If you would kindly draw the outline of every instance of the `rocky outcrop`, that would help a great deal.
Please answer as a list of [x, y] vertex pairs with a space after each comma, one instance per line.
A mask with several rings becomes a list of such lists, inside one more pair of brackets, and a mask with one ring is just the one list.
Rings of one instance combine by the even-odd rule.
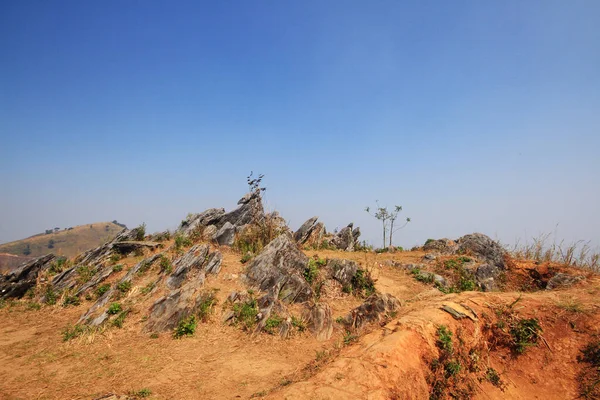
[[201, 213], [195, 214], [189, 214], [181, 223], [175, 233], [185, 236], [190, 236], [200, 228], [201, 229], [212, 225], [216, 225], [221, 219], [225, 213], [224, 208], [211, 208]]
[[306, 221], [302, 225], [294, 234], [294, 240], [300, 244], [304, 244], [308, 239], [315, 228], [316, 228], [317, 224], [318, 217], [314, 216]]
[[209, 248], [208, 244], [198, 244], [189, 249], [185, 254], [173, 262], [173, 267], [174, 271], [168, 278], [166, 284], [170, 289], [174, 289], [179, 288], [189, 272], [194, 269], [200, 270], [207, 259]]
[[333, 324], [331, 308], [328, 304], [322, 303], [315, 304], [310, 307], [307, 312], [306, 318], [308, 322], [308, 328], [315, 336], [320, 341], [328, 340], [332, 336], [333, 330]]
[[342, 229], [331, 239], [330, 243], [336, 248], [343, 251], [353, 251], [358, 243], [358, 238], [360, 235], [360, 230], [358, 227], [353, 230], [353, 223], [351, 223]]
[[6, 275], [0, 275], [0, 299], [16, 298], [20, 298], [31, 288], [35, 287], [39, 273], [44, 270], [47, 269], [55, 258], [54, 254], [50, 254], [35, 259], [24, 264], [12, 272]]
[[456, 252], [459, 246], [453, 241], [444, 237], [443, 239], [434, 240], [432, 239], [427, 240], [423, 247], [423, 251], [432, 252], [443, 254], [452, 254]]
[[155, 302], [150, 309], [150, 314], [146, 326], [146, 330], [150, 332], [162, 332], [174, 329], [180, 320], [188, 316], [192, 310], [193, 301], [192, 301], [195, 290], [192, 285], [187, 285], [179, 289], [175, 290]]
[[339, 282], [343, 287], [351, 285], [352, 279], [355, 276], [358, 269], [358, 264], [354, 261], [343, 259], [330, 259], [327, 263], [326, 268], [330, 271], [331, 277]]
[[290, 234], [282, 234], [269, 243], [258, 256], [251, 261], [247, 269], [247, 277], [250, 284], [270, 293], [275, 297], [287, 302], [301, 302], [309, 299], [312, 294], [312, 290], [310, 286], [303, 277], [303, 273], [308, 263], [308, 257], [298, 249]]
[[586, 279], [583, 275], [572, 275], [564, 273], [558, 273], [550, 279], [547, 283], [546, 288], [547, 290], [551, 290], [569, 287]]
[[496, 266], [501, 270], [505, 270], [505, 264], [504, 260], [506, 252], [502, 246], [484, 234], [478, 233], [475, 233], [466, 235], [458, 239], [458, 247], [457, 252], [461, 254], [466, 254], [474, 256], [487, 263]]
[[348, 327], [356, 330], [361, 328], [367, 324], [381, 321], [385, 318], [390, 316], [400, 308], [401, 304], [394, 296], [387, 294], [375, 293], [368, 297], [363, 304], [351, 311], [344, 319], [343, 323]]
[[498, 287], [498, 278], [502, 271], [498, 266], [491, 264], [484, 264], [477, 267], [474, 274], [475, 280], [478, 286], [482, 291], [487, 292], [496, 290]]
[[223, 259], [222, 254], [218, 251], [216, 251], [211, 254], [208, 257], [205, 269], [206, 273], [215, 274], [215, 275], [219, 273], [221, 269], [222, 259]]
[[154, 250], [160, 247], [161, 243], [149, 241], [122, 241], [120, 242], [116, 242], [112, 244], [112, 249], [114, 249], [117, 253], [125, 255], [137, 251], [150, 250]]
[[227, 222], [213, 235], [213, 239], [220, 245], [225, 245], [229, 246], [233, 245], [235, 237], [236, 229], [234, 225], [229, 222]]

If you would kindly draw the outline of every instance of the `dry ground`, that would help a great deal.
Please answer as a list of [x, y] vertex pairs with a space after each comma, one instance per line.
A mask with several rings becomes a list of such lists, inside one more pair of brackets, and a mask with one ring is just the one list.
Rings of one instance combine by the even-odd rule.
[[[216, 288], [220, 304], [211, 322], [199, 324], [194, 336], [177, 340], [167, 333], [155, 339], [142, 332], [143, 320], [153, 299], [151, 294], [145, 301], [134, 306], [122, 329], [113, 328], [63, 343], [62, 330], [77, 319], [91, 305], [89, 301], [77, 307], [45, 306], [37, 310], [25, 301], [5, 305], [0, 312], [0, 399], [91, 399], [109, 392], [124, 394], [147, 388], [154, 399], [228, 399], [258, 397], [297, 399], [334, 399], [365, 398], [380, 399], [429, 398], [427, 380], [428, 364], [435, 355], [435, 330], [441, 323], [461, 332], [466, 343], [487, 343], [484, 314], [492, 314], [495, 307], [513, 302], [520, 294], [516, 292], [487, 294], [475, 292], [445, 295], [429, 285], [417, 282], [404, 270], [382, 264], [387, 258], [408, 263], [421, 261], [423, 252], [385, 254], [306, 251], [309, 256], [354, 259], [373, 271], [378, 290], [392, 294], [402, 301], [401, 311], [385, 324], [372, 326], [356, 341], [344, 343], [344, 332], [338, 324], [330, 341], [318, 342], [306, 331], [285, 340], [264, 333], [253, 336], [236, 327], [224, 325], [220, 322], [223, 302], [231, 291], [244, 289], [240, 276], [244, 270], [237, 253], [221, 248], [224, 255], [223, 268], [218, 277], [208, 277], [205, 288]], [[541, 343], [517, 358], [502, 349], [492, 351], [480, 362], [486, 367], [491, 366], [500, 372], [504, 385], [503, 391], [486, 381], [477, 381], [475, 397], [483, 399], [569, 399], [578, 396], [577, 376], [582, 366], [575, 360], [579, 351], [598, 331], [598, 299], [600, 280], [591, 274], [585, 283], [567, 290], [524, 293], [515, 309], [520, 315], [539, 318], [547, 346]], [[362, 301], [354, 297], [333, 295], [326, 300], [331, 305], [334, 318], [344, 315]], [[457, 321], [439, 308], [446, 303], [459, 308], [467, 303], [479, 316], [477, 321], [466, 319]], [[517, 263], [514, 267], [514, 276], [531, 267], [531, 263]], [[138, 292], [152, 277], [136, 283], [130, 294]], [[120, 261], [130, 268], [138, 259], [132, 258]], [[291, 308], [294, 314], [301, 315], [301, 306]]]

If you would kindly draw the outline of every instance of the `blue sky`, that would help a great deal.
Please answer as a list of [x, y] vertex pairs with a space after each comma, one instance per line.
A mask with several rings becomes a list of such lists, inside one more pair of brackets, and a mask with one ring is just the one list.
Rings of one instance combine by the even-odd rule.
[[0, 200], [0, 243], [47, 230], [115, 218], [131, 227], [145, 221], [151, 231], [174, 228], [186, 214], [212, 207], [232, 208], [246, 189], [245, 178], [250, 170], [265, 174], [267, 206], [278, 210], [295, 229], [307, 218], [318, 214], [330, 229], [356, 222], [369, 242], [379, 243], [379, 225], [362, 210], [376, 201], [388, 205], [401, 204], [413, 222], [396, 236], [398, 245], [411, 246], [430, 237], [457, 237], [477, 230], [508, 243], [550, 231], [567, 241], [585, 239], [599, 245], [600, 161], [600, 1], [427, 1], [399, 2], [303, 1], [185, 2], [127, 1], [0, 1], [0, 166], [2, 185]]

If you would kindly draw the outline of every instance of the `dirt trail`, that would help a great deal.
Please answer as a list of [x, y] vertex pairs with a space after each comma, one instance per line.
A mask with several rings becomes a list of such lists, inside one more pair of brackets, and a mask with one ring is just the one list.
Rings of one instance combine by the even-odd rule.
[[[26, 301], [5, 305], [0, 312], [0, 399], [90, 399], [109, 392], [122, 394], [148, 387], [156, 399], [228, 399], [258, 397], [278, 399], [382, 399], [429, 399], [429, 363], [436, 355], [436, 329], [441, 323], [458, 333], [467, 345], [487, 342], [485, 314], [493, 315], [496, 305], [512, 303], [521, 294], [468, 292], [445, 295], [428, 285], [417, 282], [404, 270], [383, 264], [390, 259], [406, 263], [418, 262], [424, 253], [410, 252], [382, 255], [325, 251], [307, 251], [306, 255], [327, 258], [350, 258], [372, 270], [378, 290], [392, 294], [402, 301], [401, 311], [383, 326], [371, 326], [357, 341], [344, 344], [344, 333], [338, 323], [330, 340], [318, 343], [309, 332], [300, 333], [286, 340], [266, 334], [253, 336], [237, 328], [221, 324], [221, 306], [211, 322], [198, 325], [195, 336], [177, 340], [166, 334], [154, 339], [141, 332], [147, 309], [154, 299], [150, 298], [136, 307], [121, 329], [112, 328], [102, 333], [63, 342], [61, 330], [76, 321], [89, 305], [89, 301], [77, 307], [45, 306], [38, 310], [29, 308]], [[515, 309], [520, 315], [538, 318], [544, 330], [543, 336], [548, 346], [541, 342], [516, 359], [507, 351], [498, 349], [479, 361], [482, 368], [492, 367], [499, 372], [505, 385], [503, 391], [486, 381], [475, 381], [475, 398], [555, 399], [576, 398], [578, 393], [577, 375], [581, 367], [576, 358], [579, 351], [598, 330], [598, 299], [600, 280], [591, 276], [585, 283], [568, 290], [546, 291], [524, 294]], [[219, 276], [207, 278], [206, 288], [215, 288], [221, 305], [230, 291], [244, 289], [241, 279], [244, 269], [236, 253], [221, 248], [224, 254], [223, 268]], [[479, 316], [476, 321], [467, 318], [457, 321], [440, 309], [446, 303], [460, 309], [460, 304], [468, 304]], [[327, 300], [331, 305], [334, 317], [341, 316], [360, 303], [359, 299], [350, 296]], [[565, 304], [578, 304], [576, 311]], [[130, 267], [137, 261], [126, 260]]]

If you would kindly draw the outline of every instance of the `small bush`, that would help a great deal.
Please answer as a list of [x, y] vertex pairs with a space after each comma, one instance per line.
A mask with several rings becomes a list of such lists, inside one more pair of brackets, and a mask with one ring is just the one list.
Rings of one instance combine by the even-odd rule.
[[123, 266], [122, 264], [118, 264], [113, 267], [113, 272], [119, 272], [123, 270]]
[[194, 334], [196, 329], [197, 324], [196, 317], [192, 315], [179, 321], [178, 325], [175, 329], [174, 334], [174, 338], [178, 339], [184, 336], [190, 336]]
[[120, 303], [116, 302], [114, 303], [112, 303], [107, 310], [107, 314], [111, 315], [115, 315], [122, 311], [122, 307]]
[[46, 288], [44, 295], [46, 304], [51, 305], [52, 305], [56, 304], [57, 298], [58, 296], [51, 285], [47, 285]]
[[319, 266], [316, 261], [317, 260], [311, 259], [309, 259], [307, 266], [305, 267], [304, 274], [303, 272], [304, 277], [309, 284], [313, 283], [317, 277], [319, 273]]
[[493, 368], [489, 367], [486, 372], [485, 378], [496, 387], [502, 387], [502, 382], [500, 376], [497, 371]]
[[456, 360], [452, 360], [447, 362], [444, 364], [444, 368], [447, 377], [454, 376], [458, 374], [461, 370], [461, 363]]
[[70, 305], [76, 306], [80, 305], [81, 302], [79, 297], [78, 296], [74, 296], [68, 295], [64, 298], [63, 305], [62, 303], [63, 307], [67, 307]]
[[141, 225], [136, 228], [135, 229], [135, 240], [139, 241], [143, 241], [145, 239], [146, 229], [146, 225], [147, 224], [143, 223]]
[[346, 331], [344, 334], [343, 338], [343, 342], [345, 345], [349, 345], [349, 344], [358, 340], [358, 336], [349, 331]]
[[535, 317], [530, 319], [521, 319], [512, 325], [510, 332], [513, 339], [513, 348], [516, 353], [523, 354], [527, 347], [531, 346], [536, 344], [542, 329], [539, 322]]
[[247, 253], [244, 253], [240, 260], [241, 263], [244, 264], [253, 258], [255, 256], [251, 253], [249, 252], [245, 252]]
[[351, 281], [352, 286], [352, 290], [354, 294], [360, 297], [367, 297], [374, 293], [375, 293], [375, 283], [372, 278], [371, 273], [367, 270], [362, 269], [358, 268], [354, 276]]
[[107, 292], [108, 292], [110, 288], [110, 284], [106, 283], [108, 284], [104, 284], [98, 287], [96, 290], [97, 297], [101, 297], [103, 295]]
[[436, 344], [439, 349], [448, 353], [452, 353], [453, 351], [452, 336], [452, 332], [445, 325], [441, 325], [437, 330], [437, 334], [438, 338]]
[[301, 318], [295, 317], [297, 316], [292, 316], [291, 319], [292, 326], [301, 332], [305, 331], [306, 327], [306, 325], [305, 321]]
[[117, 289], [122, 293], [126, 293], [130, 290], [132, 285], [131, 282], [132, 281], [122, 281], [117, 284]]
[[48, 271], [52, 274], [56, 274], [61, 272], [67, 268], [68, 268], [70, 264], [67, 258], [63, 257], [58, 257], [51, 265]]
[[234, 316], [236, 324], [241, 324], [243, 329], [249, 331], [253, 328], [256, 323], [256, 319], [258, 312], [258, 305], [256, 299], [252, 298], [242, 303], [237, 303], [233, 305]]
[[65, 342], [80, 336], [84, 334], [87, 330], [85, 327], [77, 324], [77, 325], [65, 327], [62, 332], [63, 337], [63, 341], [65, 341]]
[[214, 307], [216, 306], [218, 302], [214, 293], [215, 292], [208, 292], [201, 294], [198, 298], [197, 303], [197, 307], [196, 309], [198, 317], [201, 322], [207, 322], [210, 318], [214, 311]]
[[124, 321], [129, 312], [128, 310], [122, 310], [118, 315], [112, 322], [112, 325], [118, 328], [122, 328], [123, 326]]
[[149, 397], [152, 393], [152, 391], [151, 390], [147, 388], [144, 388], [137, 391], [133, 391], [129, 392], [129, 396], [131, 396], [137, 398], [144, 398]]
[[149, 283], [141, 289], [141, 293], [144, 295], [148, 294], [149, 293], [154, 289], [155, 285], [155, 283], [153, 282], [151, 282]]
[[120, 260], [122, 256], [121, 255], [117, 253], [113, 253], [110, 258], [110, 262], [114, 264]]
[[181, 250], [184, 246], [185, 247], [191, 246], [192, 242], [189, 238], [181, 234], [177, 234], [175, 238], [175, 247], [177, 251]]
[[274, 334], [276, 329], [282, 324], [283, 320], [284, 319], [277, 315], [271, 315], [266, 321], [264, 327], [263, 326], [264, 331], [270, 334]]
[[86, 265], [85, 266], [81, 266], [77, 267], [76, 271], [78, 275], [77, 280], [80, 284], [88, 282], [95, 274], [96, 270]]
[[173, 269], [171, 261], [166, 255], [162, 255], [160, 261], [160, 269], [162, 273], [171, 274]]

